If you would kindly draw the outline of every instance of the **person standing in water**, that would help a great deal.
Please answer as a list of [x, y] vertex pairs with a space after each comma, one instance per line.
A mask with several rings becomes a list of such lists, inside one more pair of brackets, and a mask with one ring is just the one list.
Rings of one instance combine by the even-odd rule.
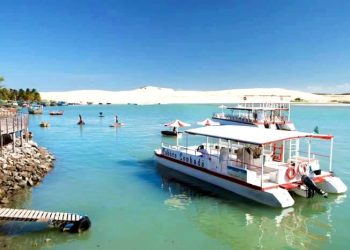
[[77, 124], [78, 125], [85, 125], [85, 122], [83, 120], [81, 115], [79, 113], [79, 120]]

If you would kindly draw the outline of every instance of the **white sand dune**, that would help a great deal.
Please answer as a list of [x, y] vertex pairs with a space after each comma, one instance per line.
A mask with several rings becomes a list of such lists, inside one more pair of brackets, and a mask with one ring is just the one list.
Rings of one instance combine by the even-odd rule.
[[283, 98], [293, 100], [296, 98], [300, 98], [309, 102], [316, 103], [326, 103], [331, 101], [330, 96], [324, 95], [317, 95], [305, 92], [290, 90], [279, 88], [263, 88], [241, 89], [234, 89], [215, 91], [192, 91], [176, 90], [168, 88], [163, 88], [148, 86], [133, 90], [125, 91], [82, 90], [59, 92], [40, 92], [41, 96], [43, 100], [49, 100], [62, 101], [86, 104], [87, 102], [100, 103], [125, 104], [129, 103], [142, 104], [151, 104], [192, 103], [228, 103], [241, 102], [245, 96], [249, 100], [254, 98], [250, 96], [254, 96], [255, 100], [259, 95], [288, 96]]

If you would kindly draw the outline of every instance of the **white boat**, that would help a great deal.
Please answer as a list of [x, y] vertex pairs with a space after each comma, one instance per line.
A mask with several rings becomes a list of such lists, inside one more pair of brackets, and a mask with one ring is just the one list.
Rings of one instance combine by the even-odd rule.
[[[220, 123], [222, 125], [241, 125], [280, 130], [295, 130], [295, 127], [293, 123], [290, 119], [290, 101], [277, 101], [277, 102], [269, 100], [268, 102], [249, 102], [239, 103], [231, 107], [228, 107], [221, 105], [222, 111], [221, 113], [214, 113], [212, 117], [213, 120]], [[224, 106], [228, 112], [224, 112], [223, 110]]]
[[[334, 193], [338, 194], [346, 192], [347, 188], [340, 178], [335, 176], [332, 167], [333, 136], [307, 133], [296, 131], [268, 130], [245, 126], [215, 126], [201, 127], [184, 131], [186, 145], [182, 146], [178, 144], [174, 145], [162, 143], [161, 148], [155, 150], [155, 157], [157, 162], [162, 165], [199, 179], [263, 204], [275, 207], [289, 207], [294, 205], [294, 200], [289, 192], [293, 192], [306, 198], [311, 198], [317, 193], [327, 197], [327, 193]], [[313, 145], [320, 140], [330, 141], [330, 149], [327, 162], [316, 158], [317, 154], [312, 151], [311, 140]], [[199, 136], [203, 140], [203, 144], [188, 145], [194, 135], [196, 137], [194, 141], [199, 141]], [[328, 164], [328, 169], [322, 166]]]
[[43, 112], [43, 106], [41, 105], [34, 104], [29, 107], [28, 108], [28, 113], [31, 114], [42, 114]]

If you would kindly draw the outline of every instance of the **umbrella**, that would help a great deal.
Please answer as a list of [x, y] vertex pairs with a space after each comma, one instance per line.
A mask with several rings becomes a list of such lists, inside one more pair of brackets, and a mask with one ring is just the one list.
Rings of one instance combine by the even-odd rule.
[[221, 124], [217, 122], [215, 122], [213, 121], [209, 119], [208, 119], [203, 120], [205, 121], [197, 122], [198, 125], [209, 126], [216, 126]]
[[221, 105], [218, 107], [222, 109], [222, 113], [224, 113], [223, 110], [225, 108], [227, 108], [227, 106], [223, 105]]
[[187, 123], [186, 123], [180, 120], [175, 120], [175, 121], [165, 124], [164, 125], [164, 126], [171, 127], [187, 127], [192, 125]]

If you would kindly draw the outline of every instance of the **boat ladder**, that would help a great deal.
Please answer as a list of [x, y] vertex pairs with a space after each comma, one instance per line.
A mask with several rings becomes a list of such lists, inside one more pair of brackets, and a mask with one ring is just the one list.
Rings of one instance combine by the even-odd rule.
[[62, 231], [67, 231], [75, 233], [79, 233], [88, 229], [91, 225], [90, 219], [86, 216], [82, 216], [77, 214], [72, 213], [56, 212], [47, 212], [39, 210], [16, 209], [8, 208], [0, 208], [0, 220], [13, 221], [39, 222], [43, 222], [58, 228]]

